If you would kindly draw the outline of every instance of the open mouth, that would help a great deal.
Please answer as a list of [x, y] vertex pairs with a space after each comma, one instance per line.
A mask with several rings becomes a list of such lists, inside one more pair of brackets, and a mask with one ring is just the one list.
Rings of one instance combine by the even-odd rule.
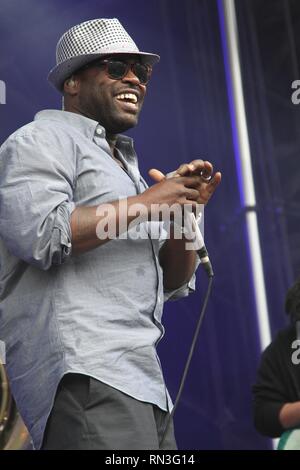
[[137, 104], [138, 100], [137, 96], [135, 94], [131, 93], [123, 93], [125, 94], [120, 94], [116, 96], [116, 99], [120, 101], [128, 103]]
[[136, 94], [132, 93], [121, 93], [116, 96], [116, 100], [121, 104], [122, 109], [126, 112], [137, 113], [139, 108], [138, 103], [138, 98]]

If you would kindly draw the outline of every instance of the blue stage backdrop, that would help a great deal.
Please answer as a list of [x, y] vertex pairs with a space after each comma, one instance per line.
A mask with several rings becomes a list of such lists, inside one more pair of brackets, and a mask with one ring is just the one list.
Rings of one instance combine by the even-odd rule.
[[[118, 17], [140, 46], [161, 55], [161, 62], [155, 69], [148, 90], [144, 108], [138, 127], [130, 132], [135, 140], [142, 174], [147, 176], [147, 171], [154, 167], [166, 172], [176, 169], [180, 163], [203, 157], [213, 162], [215, 169], [223, 172], [223, 182], [205, 211], [205, 235], [215, 272], [213, 292], [183, 395], [175, 419], [177, 441], [181, 449], [261, 449], [270, 447], [270, 441], [259, 436], [253, 427], [251, 390], [260, 354], [255, 308], [249, 261], [244, 214], [241, 207], [235, 158], [233, 146], [217, 4], [214, 0], [189, 0], [178, 2], [171, 0], [71, 0], [1, 0], [0, 33], [1, 60], [0, 65], [0, 79], [7, 83], [6, 105], [0, 105], [0, 142], [19, 127], [32, 120], [35, 113], [44, 108], [61, 108], [61, 97], [47, 84], [46, 75], [55, 62], [55, 45], [61, 34], [70, 27], [85, 20], [98, 17]], [[207, 284], [206, 275], [199, 269], [196, 293], [186, 299], [165, 304], [164, 321], [167, 333], [158, 347], [170, 394], [175, 397]], [[282, 307], [285, 290], [294, 274], [289, 265], [283, 270], [278, 256], [281, 238], [277, 235], [274, 213], [269, 208], [263, 189], [267, 183], [258, 178], [261, 215], [260, 230], [273, 332], [285, 323]], [[248, 117], [255, 120], [255, 109], [253, 104]], [[252, 124], [254, 147], [258, 144]], [[259, 176], [259, 165], [256, 159], [255, 171]], [[261, 158], [269, 157], [260, 149]], [[246, 98], [251, 103], [251, 93]]]

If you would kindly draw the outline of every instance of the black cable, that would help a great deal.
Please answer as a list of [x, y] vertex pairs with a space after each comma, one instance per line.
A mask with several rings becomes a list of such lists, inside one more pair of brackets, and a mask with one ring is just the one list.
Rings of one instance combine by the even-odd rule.
[[181, 396], [185, 383], [196, 344], [202, 324], [204, 317], [211, 291], [213, 278], [213, 274], [209, 276], [209, 280], [206, 294], [199, 318], [194, 335], [189, 353], [188, 358], [186, 362], [179, 388], [174, 404], [173, 408], [171, 412], [168, 417], [168, 418], [163, 434], [162, 438], [159, 444], [160, 449], [163, 443], [171, 421], [173, 417], [181, 397]]

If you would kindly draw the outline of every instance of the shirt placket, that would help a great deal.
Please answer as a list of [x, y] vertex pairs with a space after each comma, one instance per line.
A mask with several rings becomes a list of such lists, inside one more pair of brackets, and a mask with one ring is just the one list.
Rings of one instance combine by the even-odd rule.
[[[128, 161], [124, 156], [122, 150], [120, 148], [116, 148], [118, 155], [118, 157], [124, 166], [127, 174], [134, 184], [137, 194], [141, 193], [149, 187], [141, 176], [137, 164], [131, 163], [130, 160], [136, 163], [137, 159], [132, 144], [128, 141], [122, 141], [121, 144], [124, 149], [124, 154], [128, 157]], [[161, 335], [155, 346], [157, 345], [164, 335], [165, 330], [161, 322], [161, 317], [163, 305], [163, 280], [162, 273], [159, 261], [158, 243], [155, 245], [152, 240], [147, 226], [148, 239], [150, 243], [155, 265], [157, 277], [156, 301], [153, 313], [153, 319], [154, 323], [161, 333]], [[161, 382], [165, 392], [165, 408], [169, 411], [173, 405], [165, 385], [160, 359], [156, 351], [155, 352], [161, 375]], [[105, 138], [105, 131], [100, 126], [96, 128], [94, 140], [97, 145], [103, 144], [102, 138]], [[107, 150], [111, 151], [106, 140], [105, 141], [107, 144]]]

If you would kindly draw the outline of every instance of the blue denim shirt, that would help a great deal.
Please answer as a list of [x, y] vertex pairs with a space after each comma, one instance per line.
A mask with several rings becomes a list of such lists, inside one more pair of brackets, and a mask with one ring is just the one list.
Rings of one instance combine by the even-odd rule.
[[[186, 296], [194, 287], [194, 276], [188, 284], [173, 292], [163, 293], [162, 272], [158, 257], [163, 238], [130, 239], [116, 238], [93, 250], [79, 255], [72, 255], [70, 215], [77, 205], [92, 206], [135, 195], [148, 187], [140, 175], [132, 141], [129, 137], [119, 135], [117, 143], [118, 153], [126, 168], [127, 174], [111, 156], [104, 129], [94, 120], [69, 112], [54, 110], [45, 110], [37, 114], [34, 121], [23, 127], [10, 136], [0, 149], [0, 339], [6, 343], [6, 365], [12, 391], [20, 412], [37, 448], [41, 445], [46, 422], [52, 407], [57, 386], [63, 375], [68, 372], [87, 374], [139, 400], [155, 404], [165, 411], [171, 408], [172, 404], [165, 385], [156, 347], [164, 332], [161, 320], [164, 299]], [[141, 229], [149, 233], [149, 223], [143, 223]]]

